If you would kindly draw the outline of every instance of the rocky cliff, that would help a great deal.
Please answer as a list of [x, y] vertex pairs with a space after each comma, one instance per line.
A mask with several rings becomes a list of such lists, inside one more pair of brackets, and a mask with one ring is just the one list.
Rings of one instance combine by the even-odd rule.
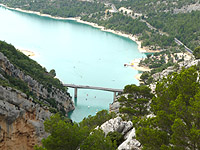
[[[58, 111], [66, 113], [74, 109], [74, 105], [72, 101], [71, 97], [68, 92], [54, 87], [52, 86], [50, 90], [27, 74], [20, 70], [17, 66], [12, 64], [4, 54], [0, 52], [0, 149], [11, 150], [15, 149], [20, 150], [32, 150], [35, 144], [40, 144], [42, 138], [46, 137], [48, 133], [45, 133], [43, 124], [45, 119], [49, 118], [52, 112]], [[16, 87], [11, 84], [13, 80], [17, 83], [26, 85], [28, 89], [28, 95], [22, 92]]]
[[9, 150], [17, 149], [18, 150], [32, 150], [34, 145], [36, 144], [40, 144], [41, 139], [46, 136], [44, 129], [43, 123], [46, 118], [50, 117], [51, 114], [47, 109], [40, 107], [40, 105], [34, 102], [32, 98], [28, 98], [27, 95], [17, 90], [7, 87], [0, 86], [0, 149]]

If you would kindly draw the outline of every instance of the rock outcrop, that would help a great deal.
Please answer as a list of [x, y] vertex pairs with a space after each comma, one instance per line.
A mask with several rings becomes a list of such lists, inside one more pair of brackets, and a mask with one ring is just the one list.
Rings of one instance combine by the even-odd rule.
[[136, 134], [135, 133], [135, 128], [132, 129], [132, 130], [125, 135], [125, 140], [120, 146], [119, 144], [118, 150], [141, 150], [141, 143], [135, 139]]
[[33, 99], [32, 98], [28, 98], [27, 95], [17, 90], [7, 87], [0, 86], [0, 149], [11, 150], [15, 149], [20, 150], [32, 150], [35, 144], [40, 144], [42, 138], [46, 137], [47, 135], [44, 130], [44, 126], [43, 123], [45, 119], [50, 117], [51, 113], [47, 110], [45, 110], [45, 108], [40, 107], [39, 104], [34, 103]]
[[186, 13], [194, 11], [199, 11], [200, 9], [200, 5], [198, 1], [197, 3], [184, 6], [181, 8], [176, 8], [173, 10], [174, 14], [182, 13]]
[[180, 67], [176, 68], [173, 66], [171, 66], [161, 72], [160, 72], [153, 74], [152, 78], [153, 77], [155, 81], [163, 78], [164, 77], [165, 77], [171, 73], [176, 72], [180, 72], [182, 68], [183, 67], [188, 68], [194, 65], [197, 65], [200, 61], [200, 59], [196, 60], [189, 60], [178, 63], [180, 65], [178, 66]]
[[[188, 68], [192, 66], [197, 65], [200, 63], [200, 59], [196, 60], [190, 59], [192, 60], [189, 60], [178, 63], [179, 67], [177, 68], [176, 68], [173, 66], [171, 66], [161, 72], [156, 73], [151, 76], [153, 77], [155, 81], [159, 81], [160, 80], [164, 77], [166, 77], [170, 74], [174, 72], [179, 72], [181, 71], [183, 67]], [[152, 90], [154, 93], [156, 86], [156, 82], [154, 83], [149, 85], [149, 86]]]
[[118, 150], [139, 150], [141, 149], [141, 145], [140, 142], [135, 139], [135, 128], [133, 128], [133, 125], [131, 121], [123, 121], [121, 117], [117, 117], [113, 119], [108, 120], [99, 127], [96, 127], [102, 129], [106, 136], [109, 132], [117, 132], [121, 133], [124, 137], [125, 141], [118, 147]]
[[113, 119], [111, 119], [109, 120], [105, 122], [105, 123], [100, 126], [100, 130], [101, 128], [104, 132], [106, 136], [109, 132], [118, 132], [122, 134], [123, 135], [125, 135], [128, 131], [132, 129], [133, 125], [131, 121], [123, 121], [121, 117], [117, 117]]
[[119, 113], [120, 104], [117, 100], [119, 99], [117, 98], [115, 98], [114, 102], [109, 105], [109, 111], [112, 112]]

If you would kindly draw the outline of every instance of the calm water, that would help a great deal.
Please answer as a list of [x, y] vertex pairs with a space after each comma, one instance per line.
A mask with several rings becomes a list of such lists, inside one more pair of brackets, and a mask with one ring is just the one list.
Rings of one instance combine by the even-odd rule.
[[[130, 68], [124, 68], [123, 64], [131, 62], [135, 58], [145, 57], [145, 55], [140, 53], [137, 48], [137, 44], [129, 39], [110, 33], [105, 32], [87, 25], [78, 23], [74, 21], [69, 21], [57, 20], [46, 17], [43, 17], [32, 14], [28, 14], [10, 10], [0, 7], [0, 39], [12, 44], [18, 48], [30, 50], [36, 53], [36, 57], [31, 57], [49, 70], [56, 69], [57, 77], [64, 83], [83, 85], [87, 85], [121, 89], [128, 84], [138, 84], [138, 81], [134, 77], [138, 72]], [[71, 114], [71, 118], [75, 121], [80, 121], [85, 117], [89, 115], [93, 115], [100, 110], [109, 108], [109, 104], [113, 101], [113, 94], [114, 93], [94, 90], [86, 90], [78, 89], [78, 98], [75, 103], [76, 107], [75, 111]], [[74, 96], [73, 89], [68, 89], [72, 96]]]

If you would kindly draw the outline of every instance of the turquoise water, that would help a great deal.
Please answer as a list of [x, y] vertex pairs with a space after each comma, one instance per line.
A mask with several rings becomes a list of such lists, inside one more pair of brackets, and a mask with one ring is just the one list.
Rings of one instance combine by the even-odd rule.
[[[129, 63], [135, 58], [145, 57], [145, 55], [140, 53], [137, 48], [137, 44], [129, 39], [110, 33], [101, 31], [101, 30], [90, 26], [73, 21], [50, 19], [52, 18], [38, 16], [33, 14], [28, 14], [16, 11], [13, 11], [0, 7], [0, 39], [12, 44], [17, 48], [26, 49], [35, 52], [37, 55], [31, 58], [35, 60], [48, 69], [46, 70], [55, 69], [56, 71], [57, 77], [64, 83], [83, 85], [97, 86], [111, 88], [123, 89], [124, 86], [128, 84], [138, 84], [138, 81], [134, 77], [138, 72], [130, 68], [124, 68], [124, 63]], [[77, 101], [75, 101], [76, 107], [75, 111], [69, 116], [75, 121], [80, 121], [89, 115], [93, 115], [100, 110], [109, 108], [109, 104], [113, 101], [113, 93], [109, 92], [93, 90], [87, 90], [79, 89]], [[69, 89], [70, 94], [73, 96], [74, 89]]]

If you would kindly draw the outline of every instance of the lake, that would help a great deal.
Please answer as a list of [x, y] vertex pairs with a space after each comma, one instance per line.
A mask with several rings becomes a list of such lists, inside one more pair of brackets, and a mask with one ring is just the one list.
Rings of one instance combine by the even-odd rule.
[[[33, 51], [37, 55], [32, 58], [49, 70], [54, 69], [56, 70], [56, 77], [60, 79], [64, 83], [82, 85], [86, 85], [104, 87], [110, 88], [123, 89], [126, 84], [134, 84], [138, 85], [140, 83], [133, 77], [139, 72], [129, 67], [124, 67], [124, 63], [130, 63], [133, 59], [145, 57], [145, 55], [139, 52], [135, 42], [127, 38], [116, 35], [112, 33], [105, 32], [85, 24], [70, 20], [58, 20], [46, 17], [42, 17], [34, 14], [29, 14], [7, 9], [0, 6], [0, 40], [2, 40], [12, 44], [17, 48]], [[75, 102], [76, 108], [70, 115], [71, 119], [78, 122], [89, 115], [94, 115], [98, 111], [109, 108], [109, 104], [113, 102], [113, 93], [104, 91], [78, 89], [78, 97]], [[68, 88], [72, 98], [74, 94], [74, 89]]]

